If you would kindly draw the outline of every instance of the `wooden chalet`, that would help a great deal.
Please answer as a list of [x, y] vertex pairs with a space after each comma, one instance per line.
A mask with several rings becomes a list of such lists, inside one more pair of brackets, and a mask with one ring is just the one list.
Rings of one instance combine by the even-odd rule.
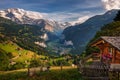
[[93, 42], [92, 42], [91, 46], [94, 46], [99, 48], [100, 50], [100, 52], [101, 53], [97, 54], [101, 56], [99, 57], [102, 62], [108, 62], [112, 64], [120, 64], [120, 37], [114, 37], [102, 36], [104, 37], [100, 37], [100, 38]]

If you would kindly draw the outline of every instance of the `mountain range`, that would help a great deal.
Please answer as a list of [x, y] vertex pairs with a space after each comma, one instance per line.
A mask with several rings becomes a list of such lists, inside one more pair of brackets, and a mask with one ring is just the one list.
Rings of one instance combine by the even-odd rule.
[[[94, 16], [88, 19], [88, 20], [81, 24], [73, 25], [73, 26], [68, 22], [62, 23], [49, 19], [45, 19], [42, 15], [42, 14], [38, 12], [28, 11], [22, 9], [16, 8], [11, 8], [13, 9], [0, 10], [0, 17], [2, 17], [6, 19], [12, 20], [14, 22], [18, 24], [18, 26], [22, 25], [22, 32], [19, 28], [18, 31], [20, 31], [24, 34], [24, 38], [20, 39], [21, 38], [18, 39], [25, 41], [24, 40], [27, 35], [27, 40], [28, 42], [32, 41], [32, 44], [38, 45], [41, 47], [43, 47], [49, 49], [53, 49], [54, 52], [60, 53], [64, 52], [69, 51], [72, 49], [74, 52], [75, 53], [81, 53], [85, 48], [85, 47], [90, 40], [95, 36], [96, 32], [100, 30], [102, 26], [109, 23], [113, 21], [114, 17], [115, 18], [118, 11], [119, 10], [112, 10], [105, 13], [106, 14], [98, 15]], [[21, 35], [20, 37], [20, 32], [19, 34], [18, 32], [20, 38], [21, 37], [23, 36]], [[9, 24], [9, 26], [12, 26], [12, 25], [13, 24]], [[14, 30], [13, 26], [11, 29], [11, 32], [13, 28]], [[8, 27], [4, 27], [7, 29], [8, 29]], [[32, 39], [31, 37], [32, 35]]]
[[32, 25], [43, 26], [45, 30], [54, 34], [55, 35], [59, 36], [66, 27], [72, 25], [70, 23], [66, 22], [63, 24], [59, 22], [53, 20], [47, 19], [44, 18], [42, 14], [38, 12], [28, 11], [23, 9], [15, 8], [10, 8], [12, 9], [0, 10], [0, 16], [5, 18], [8, 19], [9, 19], [19, 24], [27, 24]]

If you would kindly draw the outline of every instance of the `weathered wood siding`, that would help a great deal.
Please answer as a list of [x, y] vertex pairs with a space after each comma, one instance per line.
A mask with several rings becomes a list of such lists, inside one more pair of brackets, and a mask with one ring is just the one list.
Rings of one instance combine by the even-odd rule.
[[120, 51], [116, 50], [115, 58], [115, 62], [113, 63], [120, 63]]

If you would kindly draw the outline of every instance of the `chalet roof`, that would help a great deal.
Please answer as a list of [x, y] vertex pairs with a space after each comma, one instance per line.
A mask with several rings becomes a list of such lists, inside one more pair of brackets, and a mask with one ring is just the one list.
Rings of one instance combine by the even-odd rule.
[[112, 45], [113, 46], [117, 48], [119, 51], [120, 49], [120, 36], [114, 37], [102, 36], [101, 38]]

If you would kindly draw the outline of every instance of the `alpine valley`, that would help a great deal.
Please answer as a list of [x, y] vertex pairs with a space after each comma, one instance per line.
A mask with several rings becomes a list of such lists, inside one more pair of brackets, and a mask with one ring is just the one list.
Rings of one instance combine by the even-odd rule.
[[[59, 46], [58, 42], [62, 33], [65, 28], [71, 25], [70, 23], [66, 22], [63, 24], [59, 22], [53, 20], [45, 19], [42, 14], [38, 12], [28, 11], [22, 9], [16, 8], [10, 8], [12, 9], [2, 10], [0, 12], [1, 21], [0, 19], [1, 23], [0, 24], [1, 25], [0, 28], [1, 28], [0, 30], [1, 34], [12, 39], [12, 40], [16, 42], [16, 40], [18, 45], [19, 43], [19, 45], [28, 49], [32, 49], [30, 50], [35, 51], [37, 50], [39, 53], [40, 51], [39, 47], [40, 48], [43, 48], [50, 53], [58, 53], [59, 49], [61, 52], [63, 48], [62, 49], [61, 45]], [[37, 48], [32, 48], [36, 46], [37, 46]], [[52, 52], [53, 49], [54, 52]], [[13, 38], [14, 36], [14, 40]], [[26, 44], [26, 48], [25, 46]], [[50, 49], [51, 51], [49, 51]]]
[[49, 19], [44, 18], [42, 14], [38, 12], [28, 11], [21, 9], [16, 8], [12, 8], [12, 9], [1, 10], [0, 13], [0, 39], [1, 37], [0, 41], [10, 40], [23, 48], [36, 52], [40, 54], [50, 53], [61, 54], [70, 53], [77, 54], [75, 53], [80, 53], [85, 50], [85, 47], [89, 41], [93, 38], [97, 31], [99, 31], [102, 26], [108, 23], [112, 22], [116, 15], [118, 11], [119, 10], [112, 10], [105, 13], [105, 14], [93, 16], [83, 23], [79, 24], [78, 22], [76, 25], [72, 25], [68, 22], [62, 23]]

